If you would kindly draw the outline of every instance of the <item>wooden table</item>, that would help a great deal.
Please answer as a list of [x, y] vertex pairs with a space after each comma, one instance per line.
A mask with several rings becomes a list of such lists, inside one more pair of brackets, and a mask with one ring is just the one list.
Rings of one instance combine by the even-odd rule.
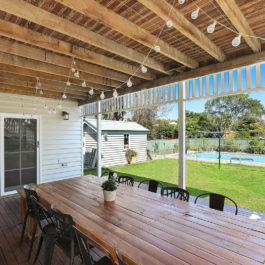
[[118, 188], [116, 201], [112, 203], [105, 203], [100, 185], [102, 180], [92, 176], [76, 178], [38, 185], [33, 187], [39, 194], [41, 203], [48, 207], [53, 203], [58, 210], [72, 215], [78, 228], [103, 245], [114, 254], [114, 246], [118, 247], [122, 257], [129, 264], [163, 265], [170, 264], [246, 264], [265, 264], [265, 224], [228, 213], [217, 211], [174, 199], [166, 198], [154, 193], [120, 184]]

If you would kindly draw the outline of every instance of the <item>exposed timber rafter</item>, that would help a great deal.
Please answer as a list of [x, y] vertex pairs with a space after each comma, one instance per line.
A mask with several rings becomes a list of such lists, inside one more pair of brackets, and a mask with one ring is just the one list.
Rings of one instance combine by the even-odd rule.
[[[60, 33], [71, 37], [86, 43], [105, 50], [140, 64], [144, 61], [145, 55], [138, 52], [119, 43], [91, 31], [68, 20], [55, 15], [51, 13], [26, 2], [22, 0], [11, 0], [13, 1], [0, 0], [0, 10], [27, 20]], [[164, 68], [162, 64], [156, 60], [150, 58], [144, 63], [149, 67], [156, 70], [160, 71], [165, 72]], [[143, 74], [140, 70], [137, 71], [137, 67], [132, 65], [128, 65], [131, 69], [130, 74], [135, 73], [135, 75], [144, 79], [146, 79], [149, 75], [149, 79], [153, 79], [153, 77], [150, 77], [150, 73]], [[107, 65], [105, 66], [119, 71], [119, 70]], [[107, 60], [107, 56], [100, 56], [103, 57]]]
[[[258, 52], [261, 51], [261, 43], [259, 39], [255, 38], [255, 33], [254, 33], [246, 19], [239, 7], [236, 3], [235, 0], [216, 0], [216, 1], [221, 8], [225, 14], [227, 16], [234, 26], [238, 31], [238, 32], [242, 33], [245, 40], [249, 46], [254, 52]], [[250, 36], [254, 36], [254, 37], [250, 37]]]
[[[16, 66], [24, 68], [33, 70], [38, 69], [38, 71], [47, 73], [52, 74], [60, 75], [68, 78], [70, 69], [68, 68], [53, 65], [33, 60], [18, 56], [0, 52], [0, 63], [10, 65]], [[91, 75], [83, 72], [80, 72], [80, 78], [78, 78], [74, 77], [72, 73], [70, 78], [78, 80], [81, 84], [82, 80], [85, 80], [92, 83], [113, 87], [115, 87], [114, 88], [122, 84], [120, 82], [96, 76]]]
[[77, 5], [75, 0], [57, 0], [57, 1], [70, 8], [94, 19], [99, 19], [105, 24], [113, 29], [150, 48], [153, 48], [154, 44], [155, 43], [160, 46], [160, 53], [166, 56], [171, 59], [191, 68], [195, 68], [198, 67], [198, 62], [162, 40], [158, 38], [146, 30], [142, 28], [102, 5], [93, 0], [79, 0]]
[[[187, 19], [181, 13], [165, 0], [137, 0], [165, 21], [170, 19], [173, 23], [173, 27], [184, 35], [192, 41], [197, 45], [219, 61], [224, 61], [226, 57], [222, 50], [217, 46], [202, 32]], [[170, 18], [167, 17], [170, 12]]]

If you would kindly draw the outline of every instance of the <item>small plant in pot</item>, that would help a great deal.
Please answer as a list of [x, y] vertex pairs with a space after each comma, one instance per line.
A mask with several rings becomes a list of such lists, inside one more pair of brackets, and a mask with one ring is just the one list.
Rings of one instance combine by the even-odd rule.
[[101, 186], [103, 190], [104, 198], [104, 200], [110, 202], [110, 201], [114, 201], [116, 198], [117, 183], [114, 177], [109, 177], [108, 180], [104, 181]]
[[127, 160], [129, 164], [135, 164], [136, 162], [136, 160], [137, 152], [131, 149], [129, 149], [127, 150], [125, 155]]

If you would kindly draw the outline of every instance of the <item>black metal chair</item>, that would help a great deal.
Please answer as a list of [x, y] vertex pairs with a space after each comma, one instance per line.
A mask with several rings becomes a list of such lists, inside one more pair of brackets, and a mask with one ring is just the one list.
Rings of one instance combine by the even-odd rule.
[[37, 251], [35, 258], [34, 263], [37, 261], [43, 242], [45, 243], [45, 256], [44, 265], [50, 265], [52, 264], [52, 260], [54, 248], [57, 236], [56, 231], [56, 226], [54, 223], [53, 217], [52, 216], [44, 206], [39, 203], [36, 199], [36, 198], [32, 197], [32, 202], [33, 202], [36, 214], [38, 217], [38, 224], [40, 228], [41, 232], [41, 234]]
[[73, 219], [71, 215], [65, 214], [60, 212], [56, 210], [55, 206], [51, 206], [52, 214], [56, 228], [56, 234], [57, 236], [55, 244], [62, 249], [62, 250], [70, 259], [70, 265], [72, 265], [74, 260], [75, 255], [76, 256], [81, 254], [80, 253], [74, 234], [73, 227]]
[[119, 254], [118, 248], [116, 246], [115, 249], [115, 253], [119, 263], [118, 265], [128, 265], [128, 264], [124, 262], [121, 258]]
[[32, 200], [33, 197], [37, 202], [39, 199], [39, 197], [36, 191], [34, 190], [29, 189], [25, 187], [24, 186], [24, 190], [26, 198], [26, 207], [27, 207], [24, 219], [23, 226], [21, 234], [20, 243], [20, 247], [23, 243], [23, 240], [28, 219], [30, 216], [33, 220], [33, 230], [32, 237], [30, 245], [30, 247], [28, 255], [28, 260], [30, 259], [32, 251], [34, 240], [35, 242], [35, 236], [37, 229], [38, 221], [46, 217], [42, 216], [38, 216], [38, 212], [37, 214], [36, 211], [35, 205]]
[[164, 196], [165, 196], [178, 199], [181, 200], [189, 202], [189, 192], [187, 190], [176, 187], [163, 187], [161, 190], [161, 195]]
[[[83, 261], [85, 265], [115, 265], [113, 258], [109, 251], [107, 250], [102, 246], [98, 243], [87, 236], [78, 229], [77, 228], [73, 226], [77, 240], [79, 248]], [[99, 250], [103, 252], [106, 256], [105, 256], [101, 258], [97, 261], [94, 260], [91, 254], [91, 249], [92, 251], [93, 247], [95, 247]]]
[[119, 176], [118, 179], [118, 183], [125, 184], [133, 187], [134, 185], [134, 179], [132, 177], [128, 176]]
[[236, 209], [235, 214], [236, 216], [238, 212], [238, 207], [235, 201], [228, 197], [224, 195], [213, 193], [205, 193], [198, 196], [197, 196], [194, 202], [196, 205], [198, 198], [209, 195], [210, 198], [209, 203], [209, 207], [213, 209], [220, 210], [218, 211], [223, 211], [224, 209], [224, 205], [225, 199], [227, 199], [231, 201], [235, 206]]
[[141, 185], [142, 184], [146, 182], [148, 182], [148, 191], [150, 191], [156, 193], [159, 185], [160, 186], [161, 186], [162, 189], [163, 187], [162, 183], [159, 182], [155, 180], [150, 179], [146, 179], [146, 180], [141, 181], [138, 186], [139, 189]]

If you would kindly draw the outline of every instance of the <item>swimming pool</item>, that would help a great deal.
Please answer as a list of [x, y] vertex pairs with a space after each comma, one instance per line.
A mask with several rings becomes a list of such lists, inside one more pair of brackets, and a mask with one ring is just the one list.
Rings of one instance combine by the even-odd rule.
[[[250, 155], [232, 154], [221, 154], [221, 160], [231, 160], [231, 158], [236, 158], [240, 159], [244, 162], [250, 162], [265, 163], [265, 156], [260, 155]], [[202, 153], [197, 153], [189, 154], [186, 156], [191, 157], [198, 158], [213, 159], [217, 159], [219, 158], [219, 154], [216, 152], [204, 152]], [[243, 160], [246, 159], [253, 159], [253, 161], [247, 160]]]

